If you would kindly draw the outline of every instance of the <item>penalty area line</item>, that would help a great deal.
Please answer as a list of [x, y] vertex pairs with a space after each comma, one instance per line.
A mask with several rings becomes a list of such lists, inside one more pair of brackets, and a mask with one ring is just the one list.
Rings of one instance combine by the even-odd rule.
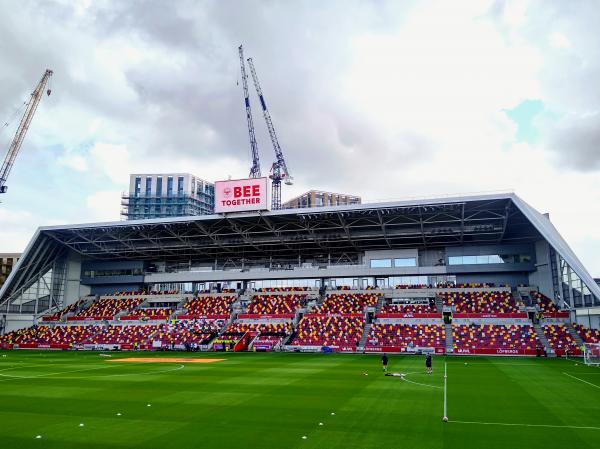
[[488, 422], [468, 421], [452, 420], [448, 420], [449, 423], [463, 424], [480, 425], [502, 426], [521, 427], [530, 427], [553, 428], [567, 428], [572, 429], [595, 430], [600, 430], [600, 427], [588, 426], [559, 425], [543, 424], [512, 423]]
[[447, 362], [445, 362], [444, 365], [444, 386], [443, 407], [443, 419], [446, 420], [448, 415], [447, 414]]
[[599, 388], [600, 390], [600, 386], [598, 385], [587, 381], [579, 378], [568, 373], [564, 372], [562, 373], [569, 377], [570, 377], [579, 381], [587, 384], [596, 388]]

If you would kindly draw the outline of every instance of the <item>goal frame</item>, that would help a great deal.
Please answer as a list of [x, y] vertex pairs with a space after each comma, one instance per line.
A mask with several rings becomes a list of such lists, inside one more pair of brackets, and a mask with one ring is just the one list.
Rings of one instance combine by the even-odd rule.
[[585, 364], [589, 366], [600, 366], [600, 343], [585, 343], [584, 348], [583, 359]]

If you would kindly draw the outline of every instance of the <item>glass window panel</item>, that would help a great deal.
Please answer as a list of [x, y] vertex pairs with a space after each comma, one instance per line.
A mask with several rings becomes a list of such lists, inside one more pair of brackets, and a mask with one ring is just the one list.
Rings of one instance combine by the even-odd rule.
[[485, 255], [476, 256], [477, 264], [488, 264], [489, 262], [489, 257], [491, 256]]
[[462, 256], [450, 256], [448, 259], [448, 264], [451, 265], [462, 265]]
[[391, 268], [392, 264], [392, 263], [391, 259], [372, 259], [370, 262], [370, 267], [373, 268]]
[[395, 267], [412, 267], [416, 266], [416, 258], [396, 258], [395, 260], [394, 258], [394, 263]]
[[463, 264], [465, 265], [472, 264], [476, 264], [477, 262], [477, 257], [475, 256], [463, 256]]
[[488, 255], [489, 259], [488, 263], [493, 264], [504, 263], [503, 259], [498, 255]]

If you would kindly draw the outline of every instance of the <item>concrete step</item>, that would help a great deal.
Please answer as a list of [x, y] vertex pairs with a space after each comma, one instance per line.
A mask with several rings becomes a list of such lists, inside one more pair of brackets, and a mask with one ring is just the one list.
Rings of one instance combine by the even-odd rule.
[[548, 341], [540, 324], [538, 323], [534, 323], [533, 326], [543, 347], [545, 348], [548, 355], [548, 357], [556, 357], [556, 356], [553, 352], [551, 347]]
[[441, 298], [440, 297], [436, 295], [435, 300], [435, 304], [438, 312], [441, 313], [442, 311], [443, 306], [443, 302]]
[[573, 323], [567, 323], [567, 328], [570, 334], [574, 339], [577, 343], [580, 348], [584, 345], [584, 341], [575, 329], [572, 324]]
[[381, 310], [386, 303], [386, 301], [385, 297], [380, 297], [378, 300], [376, 307], [376, 314], [380, 313]]
[[452, 329], [452, 325], [450, 324], [445, 324], [445, 341], [446, 353], [453, 352], [453, 342]]
[[371, 327], [372, 323], [367, 323], [365, 325], [361, 339], [358, 345], [358, 347], [364, 348], [366, 341], [370, 332]]

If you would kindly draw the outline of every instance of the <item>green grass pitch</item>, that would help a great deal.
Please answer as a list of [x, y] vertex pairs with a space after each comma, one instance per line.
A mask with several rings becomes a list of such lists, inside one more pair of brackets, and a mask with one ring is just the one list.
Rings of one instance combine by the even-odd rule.
[[[251, 354], [113, 353], [110, 359], [93, 352], [50, 352], [0, 351], [0, 448], [204, 448], [217, 449], [270, 448], [328, 448], [356, 449], [383, 448], [530, 448], [559, 449], [600, 448], [600, 369], [563, 359], [434, 357], [434, 375], [426, 376], [423, 357], [390, 356], [390, 371], [407, 373], [405, 378], [383, 376], [379, 356], [308, 354]], [[224, 358], [217, 363], [140, 363], [108, 362], [122, 357], [157, 357]], [[443, 423], [443, 366], [447, 362], [447, 397], [448, 423]]]

